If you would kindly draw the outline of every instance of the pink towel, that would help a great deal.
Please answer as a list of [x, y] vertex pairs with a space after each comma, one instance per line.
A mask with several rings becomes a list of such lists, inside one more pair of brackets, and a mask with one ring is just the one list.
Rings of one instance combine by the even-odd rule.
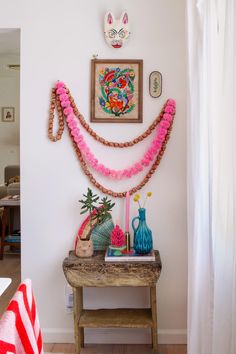
[[43, 354], [42, 341], [42, 337], [35, 302], [32, 290], [31, 280], [27, 279], [21, 284], [8, 306], [0, 321], [0, 354], [14, 353], [19, 354]]

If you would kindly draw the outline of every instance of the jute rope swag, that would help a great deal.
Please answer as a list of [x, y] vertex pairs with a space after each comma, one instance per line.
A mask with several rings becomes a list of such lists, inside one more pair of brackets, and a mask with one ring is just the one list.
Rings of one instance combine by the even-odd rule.
[[[104, 176], [115, 179], [129, 178], [139, 173], [145, 168], [151, 165], [147, 173], [140, 183], [129, 191], [132, 195], [144, 186], [155, 172], [160, 162], [166, 148], [166, 145], [169, 139], [172, 128], [173, 121], [175, 113], [175, 100], [168, 99], [159, 115], [148, 128], [145, 132], [133, 140], [121, 143], [118, 142], [108, 141], [96, 134], [85, 120], [78, 110], [69, 90], [63, 82], [57, 82], [51, 93], [48, 127], [48, 136], [51, 141], [55, 142], [61, 139], [64, 129], [64, 122], [66, 121], [74, 148], [80, 162], [82, 169], [93, 185], [99, 189], [105, 194], [121, 198], [125, 197], [127, 192], [115, 192], [102, 186], [95, 178], [88, 168], [88, 166]], [[141, 159], [123, 170], [114, 170], [105, 166], [98, 161], [87, 145], [80, 131], [78, 123], [97, 141], [106, 146], [116, 148], [121, 148], [130, 147], [142, 141], [147, 137], [156, 129], [155, 135], [149, 147], [144, 154]], [[56, 108], [58, 116], [58, 131], [54, 136], [53, 132], [54, 114]]]

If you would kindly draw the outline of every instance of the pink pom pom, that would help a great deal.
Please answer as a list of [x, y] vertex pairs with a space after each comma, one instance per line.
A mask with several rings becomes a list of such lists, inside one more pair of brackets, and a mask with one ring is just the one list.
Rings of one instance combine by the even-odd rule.
[[122, 176], [127, 177], [128, 177], [128, 169], [124, 169], [122, 172]]
[[95, 158], [92, 152], [90, 152], [90, 160], [91, 162], [95, 160]]
[[167, 121], [172, 122], [173, 118], [173, 116], [171, 114], [167, 113], [166, 112], [163, 116], [163, 119]]
[[63, 95], [62, 93], [59, 97], [59, 98], [61, 102], [69, 99], [69, 97], [65, 92]]
[[102, 164], [97, 165], [97, 168], [96, 168], [98, 172], [103, 173], [104, 169], [104, 165]]
[[87, 146], [85, 150], [86, 159], [87, 158], [88, 158], [90, 154], [90, 150], [88, 146]]
[[78, 144], [80, 141], [79, 137], [77, 135], [74, 137], [74, 141]]
[[102, 172], [102, 167], [100, 163], [99, 165], [97, 165], [96, 169], [98, 172]]
[[158, 148], [159, 150], [161, 147], [161, 143], [156, 140], [154, 141], [153, 141], [152, 145], [155, 150], [156, 152]]
[[148, 162], [148, 165], [150, 163], [150, 159], [151, 155], [149, 152], [150, 151], [147, 151], [144, 156], [145, 158]]
[[68, 107], [63, 110], [63, 111], [65, 115], [69, 115], [69, 114], [73, 113], [73, 111], [72, 107]]
[[83, 154], [86, 155], [87, 155], [88, 151], [88, 147], [86, 143], [84, 142], [83, 141], [83, 145], [81, 149]]
[[91, 165], [94, 159], [93, 158], [91, 153], [89, 153], [91, 152], [87, 153], [86, 157], [87, 159], [90, 164]]
[[154, 155], [154, 148], [152, 146], [148, 149], [148, 153], [150, 154], [150, 156]]
[[155, 155], [158, 151], [160, 149], [155, 146], [151, 147], [153, 148], [153, 155]]
[[109, 168], [105, 168], [104, 170], [104, 174], [105, 176], [109, 176], [111, 172]]
[[167, 102], [167, 104], [172, 106], [175, 107], [176, 105], [176, 103], [174, 99], [168, 99]]
[[61, 106], [65, 108], [65, 107], [69, 107], [70, 105], [70, 101], [69, 100], [65, 100], [61, 102]]
[[55, 86], [57, 89], [65, 86], [63, 82], [59, 81], [55, 84]]
[[138, 172], [136, 168], [135, 167], [131, 167], [130, 170], [131, 176], [137, 174]]
[[86, 144], [82, 141], [81, 140], [78, 144], [79, 147], [82, 151], [86, 146]]
[[75, 128], [73, 128], [71, 132], [71, 134], [73, 137], [78, 136], [78, 130]]
[[70, 121], [68, 125], [70, 129], [72, 129], [76, 127], [77, 127], [76, 123], [73, 119], [72, 121]]
[[174, 107], [169, 105], [167, 105], [164, 110], [167, 114], [168, 113], [173, 114], [175, 111]]
[[83, 136], [82, 135], [78, 135], [78, 142], [83, 142]]
[[145, 158], [144, 157], [141, 161], [142, 165], [147, 166], [148, 166], [150, 162], [149, 159]]
[[61, 87], [57, 89], [56, 92], [58, 95], [66, 93], [66, 92], [65, 88]]
[[94, 158], [91, 162], [91, 166], [95, 169], [96, 169], [98, 161], [95, 159]]
[[119, 181], [122, 177], [122, 171], [117, 171], [117, 179], [119, 179]]
[[126, 175], [129, 179], [132, 175], [132, 170], [130, 167], [128, 170], [127, 168], [127, 173]]
[[167, 134], [167, 130], [164, 128], [159, 128], [158, 135], [159, 136], [163, 136], [161, 135], [165, 136]]
[[71, 115], [68, 115], [66, 119], [67, 123], [70, 123], [72, 120], [73, 122], [75, 117], [74, 114], [69, 114]]
[[110, 176], [115, 179], [117, 178], [117, 172], [114, 170], [110, 170]]
[[143, 168], [141, 163], [135, 163], [135, 167], [137, 170], [138, 171], [142, 171], [143, 169]]
[[103, 176], [109, 176], [110, 174], [110, 169], [106, 167], [104, 170], [103, 174], [105, 175]]
[[169, 128], [170, 124], [168, 121], [163, 120], [163, 121], [160, 122], [159, 126], [165, 129], [165, 128]]
[[163, 136], [158, 136], [157, 139], [157, 141], [162, 143], [165, 139], [165, 137]]

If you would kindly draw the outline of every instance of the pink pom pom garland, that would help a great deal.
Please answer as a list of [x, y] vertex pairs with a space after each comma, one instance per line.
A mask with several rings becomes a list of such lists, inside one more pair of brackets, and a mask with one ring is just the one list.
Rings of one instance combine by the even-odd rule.
[[109, 177], [114, 179], [129, 178], [141, 172], [145, 166], [147, 168], [161, 149], [166, 137], [169, 128], [174, 117], [175, 111], [175, 101], [171, 99], [167, 100], [167, 101], [164, 107], [164, 113], [160, 122], [156, 129], [156, 133], [154, 138], [151, 143], [151, 145], [144, 154], [142, 158], [129, 167], [122, 170], [114, 170], [107, 167], [100, 163], [88, 147], [78, 127], [77, 122], [77, 118], [74, 111], [68, 96], [65, 86], [61, 81], [56, 84], [56, 92], [59, 97], [61, 106], [66, 117], [66, 121], [70, 130], [71, 135], [81, 152], [83, 156], [89, 165], [96, 171], [104, 176]]
[[[56, 86], [52, 89], [49, 112], [48, 125], [48, 136], [51, 141], [55, 142], [61, 139], [64, 129], [65, 122], [67, 122], [74, 149], [80, 163], [81, 168], [91, 183], [103, 193], [118, 198], [125, 198], [128, 191], [119, 192], [109, 189], [99, 183], [90, 171], [88, 167], [88, 161], [86, 157], [90, 160], [93, 168], [99, 165], [99, 170], [105, 175], [114, 178], [130, 177], [143, 169], [150, 164], [150, 167], [140, 182], [129, 190], [130, 196], [145, 186], [156, 171], [164, 154], [165, 149], [171, 134], [172, 127], [175, 110], [175, 101], [171, 99], [167, 100], [159, 115], [153, 121], [144, 132], [132, 140], [123, 142], [109, 141], [98, 135], [86, 121], [79, 111], [70, 92], [63, 82], [57, 82]], [[118, 171], [112, 170], [99, 163], [87, 146], [77, 125], [78, 121], [93, 139], [108, 147], [119, 148], [131, 147], [147, 138], [156, 129], [156, 133], [152, 142], [140, 162], [136, 163], [128, 169]], [[54, 118], [54, 113], [57, 109], [58, 117], [58, 128], [56, 133], [53, 132]], [[160, 121], [168, 121], [171, 125], [165, 124], [161, 127]], [[69, 110], [64, 113], [64, 109], [72, 107], [73, 113]], [[78, 143], [80, 142], [81, 148], [84, 149], [83, 155]], [[60, 90], [58, 94], [56, 92], [60, 87], [65, 90]], [[68, 123], [72, 123], [70, 128]], [[75, 121], [76, 126], [73, 125]]]

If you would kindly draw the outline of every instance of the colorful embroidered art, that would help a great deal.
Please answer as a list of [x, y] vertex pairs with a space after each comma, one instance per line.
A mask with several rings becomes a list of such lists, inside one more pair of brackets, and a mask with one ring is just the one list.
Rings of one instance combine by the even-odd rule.
[[142, 100], [143, 86], [142, 82], [143, 78], [143, 60], [128, 60], [120, 59], [106, 60], [95, 59], [91, 61], [91, 122], [116, 123], [142, 123]]
[[99, 96], [99, 103], [102, 108], [104, 112], [114, 115], [117, 117], [130, 112], [134, 109], [135, 105], [133, 99], [134, 89], [134, 85], [135, 71], [131, 68], [126, 68], [122, 70], [118, 67], [110, 68], [106, 67], [105, 70], [101, 70], [99, 74], [99, 81], [101, 89], [101, 96]]

